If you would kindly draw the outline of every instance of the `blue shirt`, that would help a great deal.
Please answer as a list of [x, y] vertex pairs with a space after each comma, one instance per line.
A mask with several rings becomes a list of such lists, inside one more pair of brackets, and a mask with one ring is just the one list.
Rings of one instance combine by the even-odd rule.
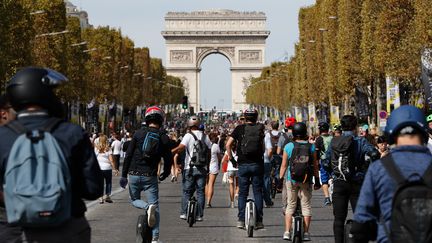
[[[294, 148], [294, 144], [295, 143], [291, 142], [287, 144], [286, 145], [284, 149], [288, 156], [288, 161], [291, 158], [292, 152]], [[288, 173], [286, 173], [286, 178], [287, 180], [291, 180], [294, 183], [296, 183], [296, 181], [291, 179], [290, 169], [290, 165], [288, 163]], [[313, 144], [311, 144], [311, 154], [312, 156], [314, 152], [315, 154], [315, 145]], [[303, 144], [307, 144], [309, 142], [305, 141], [298, 141], [297, 143]]]
[[[396, 191], [397, 187], [396, 183], [383, 166], [381, 160], [378, 160], [370, 165], [362, 186], [359, 199], [355, 210], [354, 219], [356, 222], [363, 223], [373, 220], [381, 221], [381, 216], [384, 220], [389, 230], [390, 228], [390, 222], [393, 196]], [[390, 153], [403, 176], [411, 181], [417, 178], [414, 174], [422, 175], [431, 163], [432, 159], [432, 155], [426, 146], [400, 146], [391, 150]], [[378, 225], [378, 231], [377, 242], [380, 243], [388, 242], [383, 226], [380, 222]]]

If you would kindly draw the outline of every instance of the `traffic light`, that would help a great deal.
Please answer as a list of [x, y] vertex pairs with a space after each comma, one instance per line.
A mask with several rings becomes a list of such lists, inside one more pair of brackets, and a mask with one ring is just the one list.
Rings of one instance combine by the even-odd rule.
[[182, 108], [184, 109], [188, 109], [188, 96], [183, 96], [182, 101]]

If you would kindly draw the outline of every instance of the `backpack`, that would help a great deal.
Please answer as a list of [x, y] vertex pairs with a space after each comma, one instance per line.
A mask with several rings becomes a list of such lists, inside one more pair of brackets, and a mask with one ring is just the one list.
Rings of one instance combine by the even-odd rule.
[[62, 121], [56, 118], [51, 118], [39, 129], [29, 130], [16, 120], [5, 125], [19, 135], [13, 144], [7, 160], [4, 189], [6, 210], [9, 223], [27, 227], [50, 227], [57, 226], [63, 223], [71, 217], [71, 179], [70, 168], [62, 150], [56, 140], [51, 133], [52, 129]]
[[256, 155], [258, 154], [262, 154], [264, 153], [263, 148], [264, 128], [260, 124], [252, 125], [246, 124], [244, 128], [244, 132], [240, 145], [240, 149], [242, 154], [246, 156]]
[[190, 165], [193, 166], [200, 167], [204, 167], [208, 166], [210, 160], [209, 158], [210, 152], [207, 146], [204, 141], [206, 135], [203, 132], [202, 138], [198, 139], [196, 135], [191, 132], [190, 133], [194, 139], [193, 150]]
[[312, 168], [313, 156], [311, 150], [312, 144], [308, 143], [303, 143], [293, 142], [294, 146], [291, 156], [289, 160], [290, 169], [290, 173], [291, 179], [300, 182], [304, 183], [308, 181], [312, 178]]
[[326, 136], [321, 136], [323, 140], [324, 149], [322, 150], [320, 150], [321, 156], [320, 154], [320, 159], [323, 160], [325, 160], [327, 156], [326, 157], [326, 152], [327, 152], [333, 138], [332, 136], [328, 135]]
[[142, 154], [144, 160], [149, 161], [154, 161], [156, 157], [160, 156], [160, 151], [161, 135], [159, 131], [156, 132], [149, 129], [146, 129], [146, 133], [142, 146], [141, 150]]
[[338, 137], [334, 137], [331, 142], [330, 147], [331, 145], [331, 158], [330, 165], [336, 179], [341, 179], [347, 181], [350, 177], [352, 173], [356, 170], [354, 160], [355, 159], [354, 154], [354, 136], [340, 136]]
[[277, 147], [279, 139], [281, 134], [279, 132], [278, 135], [273, 135], [271, 131], [268, 133], [270, 133], [270, 137], [272, 146], [272, 153], [273, 155], [277, 155]]
[[125, 141], [123, 144], [122, 149], [123, 152], [127, 152], [129, 145], [131, 141], [132, 140], [127, 140], [129, 141]]
[[397, 184], [397, 189], [393, 197], [392, 203], [391, 220], [391, 226], [390, 231], [384, 223], [384, 228], [389, 239], [393, 243], [406, 242], [411, 243], [421, 243], [432, 242], [432, 166], [431, 164], [420, 179], [413, 181], [408, 181], [401, 173], [394, 161], [391, 155], [387, 155], [381, 160], [384, 167]]

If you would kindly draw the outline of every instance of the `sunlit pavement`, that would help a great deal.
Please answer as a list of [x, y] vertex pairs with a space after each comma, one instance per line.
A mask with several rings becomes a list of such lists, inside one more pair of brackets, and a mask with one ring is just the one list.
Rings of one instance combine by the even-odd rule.
[[[188, 227], [186, 221], [179, 219], [179, 212], [181, 197], [181, 183], [171, 183], [168, 179], [160, 184], [160, 207], [161, 215], [160, 240], [165, 243], [174, 242], [283, 242], [282, 237], [284, 230], [284, 223], [280, 208], [281, 194], [277, 194], [274, 208], [264, 208], [264, 222], [265, 228], [254, 232], [254, 238], [248, 238], [245, 231], [236, 228], [237, 208], [233, 209], [229, 208], [228, 187], [220, 183], [223, 176], [219, 175], [215, 187], [215, 193], [211, 209], [205, 209], [204, 221], [196, 223], [192, 228]], [[135, 242], [135, 228], [137, 217], [142, 211], [131, 206], [127, 190], [122, 190], [118, 185], [119, 176], [113, 178], [113, 191], [117, 192], [112, 196], [114, 203], [110, 204], [106, 203], [89, 202], [90, 207], [87, 213], [87, 217], [92, 227], [92, 242]], [[334, 242], [332, 228], [332, 212], [331, 207], [323, 207], [323, 196], [321, 191], [315, 191], [313, 195], [313, 214], [311, 230], [312, 242]]]

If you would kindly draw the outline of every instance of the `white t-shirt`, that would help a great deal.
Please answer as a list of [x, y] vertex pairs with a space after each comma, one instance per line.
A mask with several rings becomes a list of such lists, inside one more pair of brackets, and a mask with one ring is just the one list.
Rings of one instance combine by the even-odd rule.
[[[228, 171], [237, 171], [238, 169], [239, 168], [235, 168], [230, 160], [228, 160], [227, 172]], [[238, 157], [235, 152], [236, 151], [232, 151], [232, 155], [235, 161], [238, 161]], [[228, 157], [228, 152], [226, 151], [225, 152], [225, 153]]]
[[216, 144], [212, 144], [211, 151], [211, 159], [209, 167], [209, 172], [213, 174], [215, 174], [219, 172], [219, 160], [218, 156], [220, 153], [220, 149], [218, 145]]
[[121, 142], [118, 140], [114, 140], [111, 145], [111, 148], [113, 152], [112, 154], [115, 155], [120, 155], [121, 149]]
[[[264, 141], [265, 146], [264, 157], [264, 161], [265, 163], [269, 163], [271, 162], [269, 157], [268, 156], [268, 150], [271, 149], [272, 149], [272, 145], [270, 132], [268, 132], [265, 134]], [[272, 130], [271, 133], [273, 136], [277, 136], [279, 133], [279, 131], [276, 131]]]
[[[191, 167], [189, 166], [194, 147], [195, 140], [194, 138], [190, 133], [186, 133], [181, 142], [186, 148], [185, 164], [185, 169], [189, 169]], [[209, 149], [211, 149], [212, 144], [207, 135], [205, 135], [205, 138], [203, 142], [206, 144]], [[200, 139], [202, 138], [203, 134], [203, 132], [198, 130], [193, 130], [195, 131], [192, 131], [197, 138]]]
[[109, 155], [111, 155], [113, 151], [109, 150], [107, 152], [101, 153], [96, 149], [95, 148], [95, 153], [101, 170], [110, 170], [112, 169], [112, 165], [109, 159]]

